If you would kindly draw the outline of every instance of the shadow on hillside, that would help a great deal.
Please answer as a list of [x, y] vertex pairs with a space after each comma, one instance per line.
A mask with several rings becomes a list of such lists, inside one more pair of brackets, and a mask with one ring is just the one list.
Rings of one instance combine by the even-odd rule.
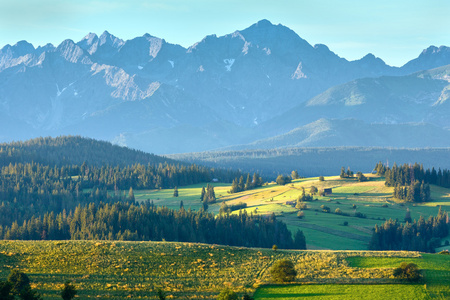
[[267, 298], [308, 298], [312, 297], [329, 296], [336, 296], [345, 295], [342, 293], [283, 293], [285, 294], [282, 293], [278, 294], [274, 294], [258, 295], [258, 299]]

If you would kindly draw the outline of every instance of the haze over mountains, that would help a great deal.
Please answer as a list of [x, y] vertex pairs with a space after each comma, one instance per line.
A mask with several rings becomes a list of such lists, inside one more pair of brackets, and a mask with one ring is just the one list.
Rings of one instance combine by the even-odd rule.
[[148, 34], [125, 41], [106, 32], [99, 36], [91, 33], [79, 42], [66, 40], [56, 47], [50, 44], [36, 48], [25, 41], [3, 47], [0, 52], [0, 141], [26, 139], [38, 136], [73, 134], [106, 140], [155, 153], [170, 153], [200, 151], [253, 143], [250, 147], [325, 146], [390, 146], [401, 147], [450, 146], [450, 120], [446, 117], [450, 111], [450, 48], [432, 46], [422, 52], [418, 57], [399, 68], [386, 65], [382, 60], [370, 54], [357, 61], [349, 61], [336, 55], [324, 45], [312, 46], [287, 27], [263, 20], [245, 29], [220, 37], [210, 35], [187, 49]]

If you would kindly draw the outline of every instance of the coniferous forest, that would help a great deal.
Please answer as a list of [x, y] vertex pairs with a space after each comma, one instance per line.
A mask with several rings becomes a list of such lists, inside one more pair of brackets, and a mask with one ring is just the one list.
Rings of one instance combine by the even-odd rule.
[[[205, 207], [197, 212], [182, 208], [178, 211], [156, 206], [149, 202], [139, 203], [135, 201], [133, 190], [173, 188], [216, 180], [227, 183], [243, 175], [238, 171], [208, 168], [191, 164], [187, 164], [89, 139], [78, 137], [61, 137], [56, 139], [42, 138], [29, 141], [0, 145], [0, 239], [49, 240], [74, 239], [179, 241], [213, 243], [238, 246], [269, 247], [276, 243], [280, 248], [306, 249], [305, 236], [299, 231], [293, 239], [285, 224], [272, 217], [264, 217], [249, 215], [245, 212], [238, 215], [222, 213], [217, 217], [207, 211], [208, 203], [215, 203], [214, 188], [208, 184], [204, 194], [200, 195]], [[261, 179], [257, 177], [259, 185]]]
[[0, 227], [0, 239], [31, 240], [112, 240], [145, 241], [167, 241], [196, 242], [237, 246], [260, 247], [268, 248], [275, 244], [284, 249], [307, 249], [303, 234], [298, 232], [293, 240], [285, 224], [277, 220], [275, 216], [267, 217], [249, 215], [245, 212], [238, 215], [222, 214], [216, 217], [211, 213], [201, 210], [196, 212], [182, 208], [178, 211], [162, 207], [157, 207], [148, 201], [140, 204], [136, 203], [118, 202], [111, 204], [90, 204], [76, 207], [74, 211], [58, 213], [45, 213], [43, 217], [31, 217], [20, 225], [15, 221], [9, 226]]
[[416, 163], [412, 165], [405, 164], [398, 167], [396, 163], [390, 168], [381, 163], [376, 163], [375, 170], [379, 176], [385, 176], [385, 186], [394, 187], [394, 191], [393, 196], [398, 199], [405, 200], [409, 202], [427, 202], [431, 200], [430, 184], [448, 188], [450, 187], [450, 170], [445, 169], [436, 171], [435, 168], [424, 170], [423, 166]]
[[417, 222], [415, 219], [413, 223], [407, 222], [405, 224], [401, 223], [396, 220], [388, 220], [381, 226], [376, 225], [373, 232], [369, 246], [369, 250], [405, 250], [409, 251], [434, 252], [434, 249], [440, 245], [440, 239], [447, 236], [449, 232], [449, 223], [448, 214], [440, 209], [438, 215], [435, 217], [431, 216], [426, 220], [421, 216]]

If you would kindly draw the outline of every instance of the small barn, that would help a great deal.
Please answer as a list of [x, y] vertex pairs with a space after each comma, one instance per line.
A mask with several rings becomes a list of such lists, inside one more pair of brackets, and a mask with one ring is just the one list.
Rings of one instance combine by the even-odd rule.
[[325, 188], [324, 191], [324, 195], [331, 195], [332, 193], [332, 188]]

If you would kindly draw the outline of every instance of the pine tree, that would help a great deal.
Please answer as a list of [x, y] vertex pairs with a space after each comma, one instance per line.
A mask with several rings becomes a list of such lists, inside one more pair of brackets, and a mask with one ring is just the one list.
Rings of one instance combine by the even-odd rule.
[[128, 199], [131, 201], [135, 201], [135, 197], [134, 194], [133, 189], [134, 188], [130, 187], [128, 195]]
[[178, 197], [179, 195], [177, 186], [175, 186], [173, 194], [173, 197]]

